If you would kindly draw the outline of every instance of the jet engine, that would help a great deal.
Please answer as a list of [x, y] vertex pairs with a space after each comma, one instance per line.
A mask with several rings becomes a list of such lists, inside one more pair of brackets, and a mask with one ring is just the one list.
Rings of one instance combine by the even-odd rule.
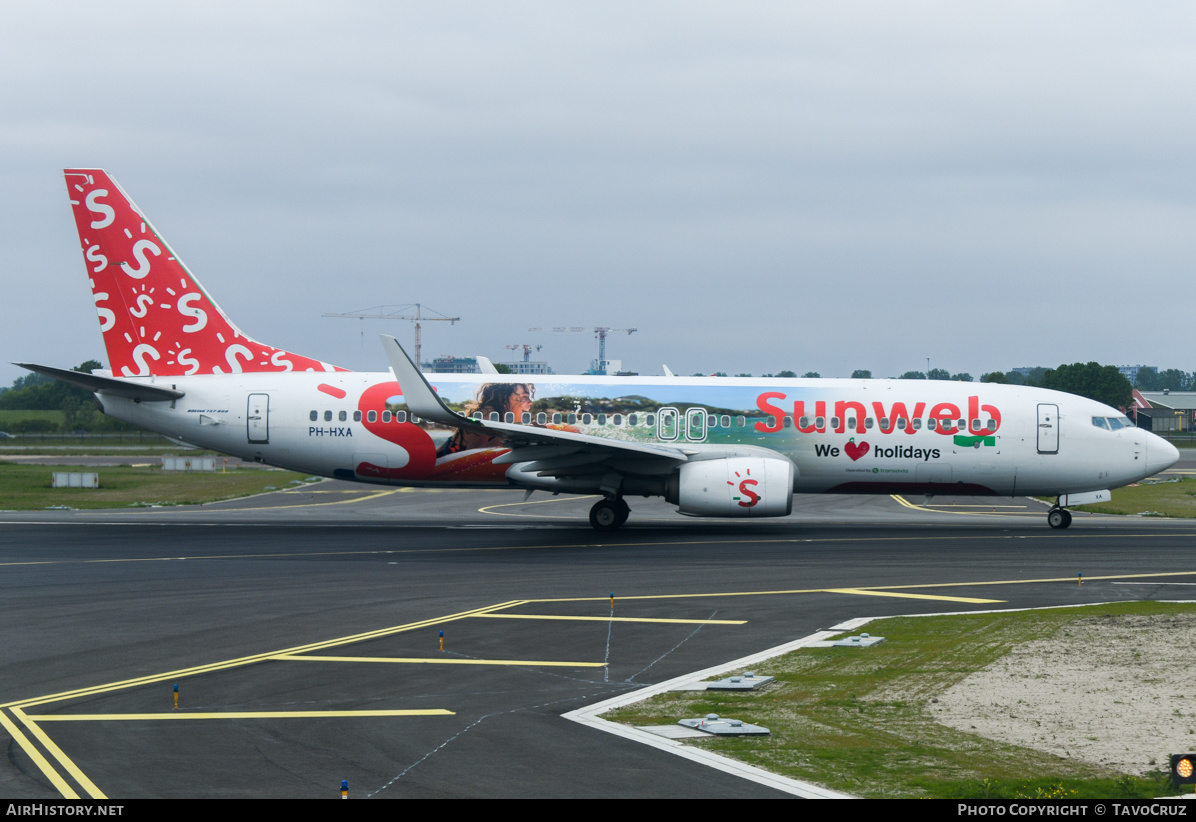
[[730, 457], [687, 462], [681, 466], [674, 482], [668, 484], [665, 500], [678, 505], [679, 513], [694, 516], [721, 517], [762, 517], [785, 516], [791, 513], [795, 470], [793, 463], [789, 459], [762, 457]]

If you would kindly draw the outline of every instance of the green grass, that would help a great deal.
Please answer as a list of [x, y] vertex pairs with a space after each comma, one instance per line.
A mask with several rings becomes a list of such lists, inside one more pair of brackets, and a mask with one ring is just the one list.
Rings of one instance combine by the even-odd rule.
[[610, 720], [636, 725], [671, 724], [682, 718], [715, 713], [770, 728], [771, 736], [694, 740], [699, 746], [779, 774], [863, 797], [1002, 798], [1064, 796], [1088, 798], [1149, 797], [1174, 794], [1165, 774], [1137, 777], [958, 731], [935, 722], [928, 708], [931, 698], [1007, 653], [1013, 646], [1052, 635], [1067, 623], [1090, 616], [1191, 612], [1195, 607], [1148, 602], [1012, 613], [891, 619], [870, 623], [867, 632], [888, 638], [884, 644], [867, 649], [803, 649], [753, 667], [755, 673], [775, 676], [778, 680], [760, 693], [682, 692], [665, 694], [607, 715]]
[[1196, 479], [1184, 479], [1176, 481], [1165, 481], [1139, 484], [1113, 490], [1110, 502], [1077, 507], [1073, 510], [1079, 512], [1092, 512], [1123, 515], [1145, 515], [1184, 518], [1196, 517]]
[[16, 422], [27, 419], [42, 420], [48, 420], [57, 425], [61, 425], [65, 414], [60, 410], [22, 410], [0, 409], [0, 430], [6, 430]]
[[[119, 508], [153, 504], [176, 505], [196, 504], [251, 495], [275, 488], [294, 487], [307, 479], [307, 475], [270, 469], [235, 469], [226, 473], [166, 472], [159, 467], [105, 466], [96, 468], [70, 466], [22, 465], [0, 462], [0, 510], [35, 510], [58, 506], [81, 509]], [[52, 474], [57, 471], [99, 473], [100, 489], [56, 489], [52, 487]]]

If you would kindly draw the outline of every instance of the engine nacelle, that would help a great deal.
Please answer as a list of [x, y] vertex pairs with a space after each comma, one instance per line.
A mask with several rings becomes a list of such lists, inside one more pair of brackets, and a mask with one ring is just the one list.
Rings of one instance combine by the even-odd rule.
[[694, 516], [719, 517], [762, 517], [785, 516], [791, 513], [795, 468], [789, 459], [761, 457], [729, 457], [725, 458], [687, 462], [681, 466], [677, 480], [676, 496], [667, 500], [677, 504], [679, 513]]

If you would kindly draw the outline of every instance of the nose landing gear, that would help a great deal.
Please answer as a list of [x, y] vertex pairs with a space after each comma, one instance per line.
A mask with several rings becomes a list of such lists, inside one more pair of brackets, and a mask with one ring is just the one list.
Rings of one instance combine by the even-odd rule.
[[1048, 525], [1053, 529], [1064, 529], [1070, 526], [1072, 520], [1072, 516], [1066, 508], [1054, 507], [1048, 513]]
[[621, 496], [615, 499], [602, 499], [595, 503], [589, 514], [590, 525], [596, 530], [602, 532], [616, 530], [624, 524], [629, 516], [631, 510]]

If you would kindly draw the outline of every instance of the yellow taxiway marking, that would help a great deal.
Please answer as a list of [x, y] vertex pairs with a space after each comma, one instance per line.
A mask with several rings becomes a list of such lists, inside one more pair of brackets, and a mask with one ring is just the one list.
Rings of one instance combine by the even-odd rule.
[[983, 508], [1020, 509], [1024, 510], [1028, 507], [1024, 505], [998, 505], [976, 504], [953, 504], [937, 503], [935, 504], [925, 503], [920, 507], [931, 508]]
[[834, 589], [823, 589], [827, 593], [834, 593], [855, 595], [887, 597], [956, 602], [978, 604], [988, 604], [1004, 602], [1003, 600], [946, 596], [923, 594], [915, 594], [881, 590], [850, 588], [838, 588]]
[[26, 753], [60, 793], [66, 799], [76, 799], [80, 796], [62, 777], [54, 767], [44, 758], [39, 750], [32, 744], [21, 730], [4, 714], [0, 711], [0, 724]]
[[523, 506], [568, 501], [573, 501], [584, 499], [597, 498], [597, 495], [584, 495], [580, 496], [556, 497], [547, 499], [535, 500], [524, 500], [519, 502], [498, 504], [482, 507], [476, 510], [480, 513], [504, 516], [538, 516], [534, 515], [502, 512], [492, 510], [497, 508]]
[[[300, 507], [308, 508], [334, 506], [366, 501], [393, 494], [410, 489], [388, 488], [384, 490], [346, 499], [324, 502], [313, 502], [294, 504], [267, 506], [260, 506], [231, 509], [238, 511], [255, 511], [278, 510]], [[286, 493], [298, 495], [298, 488], [293, 491], [266, 492], [269, 493]], [[212, 506], [217, 503], [208, 503]], [[234, 500], [224, 501], [231, 502]]]
[[125, 689], [172, 679], [239, 667], [270, 660], [279, 656], [300, 654], [382, 637], [459, 620], [485, 611], [516, 606], [526, 603], [520, 599], [487, 607], [334, 639], [183, 669], [48, 695], [30, 700], [22, 700], [5, 704], [0, 707], [19, 706], [31, 706]]
[[[981, 504], [964, 506], [937, 505], [933, 508], [925, 505], [916, 504], [906, 500], [903, 496], [894, 494], [890, 497], [903, 506], [910, 509], [938, 513], [950, 513], [967, 516], [1002, 516], [1005, 512], [994, 510], [1000, 508], [1015, 508], [1026, 510], [1026, 506], [986, 505]], [[992, 510], [986, 512], [974, 511], [952, 510], [965, 507], [988, 508]]]
[[[38, 740], [45, 748], [58, 762], [61, 767], [71, 775], [92, 799], [103, 799], [108, 798], [98, 788], [49, 737], [35, 722], [17, 707], [12, 707], [11, 710], [14, 715]], [[43, 773], [49, 774], [43, 768]]]
[[27, 718], [41, 722], [100, 721], [193, 720], [230, 719], [328, 718], [438, 716], [455, 716], [455, 712], [442, 709], [315, 711], [240, 711], [191, 713], [183, 712], [94, 714], [31, 715]]
[[547, 615], [496, 613], [478, 613], [471, 616], [481, 618], [549, 620], [615, 622], [661, 623], [678, 624], [713, 624], [736, 625], [746, 624], [746, 620], [683, 619], [661, 618], [645, 618], [601, 616]]
[[293, 661], [348, 662], [416, 664], [483, 665], [540, 667], [544, 666], [557, 667], [604, 667], [607, 663], [597, 662], [583, 662], [527, 660], [476, 659], [462, 658], [400, 658], [378, 657], [336, 656], [280, 655], [275, 659]]
[[[849, 589], [858, 592], [876, 591], [880, 592], [916, 589], [1014, 585], [1056, 583], [1076, 583], [1076, 576], [1050, 578], [913, 584], [890, 586], [862, 587]], [[823, 593], [843, 589], [813, 588], [809, 589], [787, 589], [738, 592], [696, 592], [680, 594], [645, 595], [631, 595], [615, 597], [617, 601], [674, 599], [693, 599], [752, 596], [767, 596]], [[1140, 574], [1110, 575], [1085, 577], [1085, 582], [1131, 579], [1148, 579], [1179, 576], [1196, 576], [1196, 570], [1191, 571], [1159, 572]], [[609, 596], [557, 598], [525, 600], [523, 604], [536, 604], [543, 603], [609, 601]]]

